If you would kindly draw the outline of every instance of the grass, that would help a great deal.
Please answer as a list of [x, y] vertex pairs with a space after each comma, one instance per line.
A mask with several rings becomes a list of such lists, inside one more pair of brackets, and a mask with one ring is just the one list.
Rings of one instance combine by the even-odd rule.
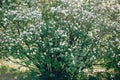
[[27, 70], [24, 72], [17, 70], [19, 69], [12, 68], [5, 66], [1, 66], [0, 69], [0, 80], [38, 80], [38, 77], [35, 75], [38, 75], [34, 72], [30, 72], [32, 71]]
[[0, 59], [0, 80], [38, 80], [38, 77], [35, 75], [38, 75], [34, 72], [29, 71], [29, 69], [25, 67], [20, 66], [22, 65], [16, 64], [10, 61], [6, 61], [2, 59]]

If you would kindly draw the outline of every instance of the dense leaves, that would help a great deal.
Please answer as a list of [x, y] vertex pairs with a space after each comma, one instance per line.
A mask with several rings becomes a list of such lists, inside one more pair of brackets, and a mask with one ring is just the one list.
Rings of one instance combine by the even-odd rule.
[[35, 68], [39, 75], [41, 79], [48, 80], [48, 79], [55, 80], [79, 80], [80, 76], [82, 72], [83, 74], [84, 69], [92, 69], [94, 65], [101, 65], [107, 68], [107, 69], [114, 68], [117, 73], [120, 66], [119, 54], [120, 50], [120, 29], [119, 24], [120, 26], [119, 19], [119, 6], [120, 6], [118, 1], [110, 0], [101, 1], [95, 0], [78, 0], [72, 1], [74, 0], [66, 1], [68, 0], [63, 1], [57, 0], [16, 0], [2, 0], [0, 3], [0, 16], [0, 33], [1, 37], [0, 41], [1, 49], [0, 57], [8, 58], [11, 56], [21, 60], [23, 65], [29, 67], [30, 69]]

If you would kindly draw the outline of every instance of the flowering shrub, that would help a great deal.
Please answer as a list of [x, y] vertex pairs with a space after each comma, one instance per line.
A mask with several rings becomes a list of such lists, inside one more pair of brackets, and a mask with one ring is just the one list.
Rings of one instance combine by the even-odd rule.
[[[111, 3], [111, 0], [100, 1], [94, 0], [88, 1], [90, 0], [60, 0], [43, 0], [45, 1], [39, 0], [24, 0], [26, 1], [20, 0], [4, 0], [0, 2], [2, 3], [2, 5], [0, 9], [2, 15], [0, 32], [1, 38], [0, 44], [1, 46], [1, 57], [5, 57], [10, 59], [9, 56], [20, 59], [22, 61], [22, 65], [29, 67], [30, 69], [35, 68], [38, 73], [40, 74], [40, 78], [46, 80], [50, 79], [53, 80], [65, 80], [77, 80], [79, 77], [79, 73], [83, 72], [84, 69], [90, 69], [99, 62], [104, 66], [111, 68], [111, 67], [115, 67], [115, 70], [119, 68], [118, 62], [119, 64], [119, 58], [118, 60], [120, 48], [120, 36], [119, 31], [120, 33], [119, 20], [119, 3], [115, 1]], [[114, 63], [110, 64], [112, 63], [110, 62], [116, 62]]]

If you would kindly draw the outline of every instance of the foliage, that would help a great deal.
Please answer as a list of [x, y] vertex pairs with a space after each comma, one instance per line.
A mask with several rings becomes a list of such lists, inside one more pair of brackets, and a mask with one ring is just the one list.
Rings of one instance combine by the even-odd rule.
[[111, 68], [115, 68], [116, 71], [118, 71], [120, 61], [118, 57], [120, 56], [119, 52], [120, 52], [120, 41], [119, 12], [119, 2], [111, 0], [103, 0], [105, 1], [99, 0], [85, 0], [81, 1], [77, 0], [76, 1], [70, 0], [71, 1], [64, 0], [66, 1], [60, 0], [23, 0], [1, 0], [0, 13], [2, 18], [0, 23], [1, 29], [0, 27], [1, 43], [0, 41], [1, 48], [1, 52], [0, 56], [6, 58], [10, 56], [21, 60], [22, 62], [21, 64], [30, 68], [30, 69], [35, 68], [39, 74], [41, 79], [48, 80], [48, 79], [53, 80], [77, 80], [81, 72], [85, 69], [92, 69], [93, 65], [101, 65], [107, 68], [107, 69]]

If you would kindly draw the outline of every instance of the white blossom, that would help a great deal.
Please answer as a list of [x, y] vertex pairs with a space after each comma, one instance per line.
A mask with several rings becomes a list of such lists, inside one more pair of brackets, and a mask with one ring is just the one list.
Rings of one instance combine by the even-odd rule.
[[2, 8], [0, 8], [0, 11], [2, 11]]
[[30, 53], [27, 53], [28, 56]]
[[94, 34], [90, 31], [88, 31], [88, 36], [92, 37], [93, 35]]
[[65, 40], [64, 42], [60, 42], [60, 46], [61, 44], [62, 46], [66, 44]]
[[37, 52], [33, 52], [33, 55], [37, 54], [35, 53]]
[[116, 42], [120, 42], [118, 38], [115, 39]]
[[120, 66], [120, 60], [118, 63], [118, 66]]
[[51, 7], [51, 11], [49, 11], [54, 13], [56, 10], [56, 8], [55, 7]]

